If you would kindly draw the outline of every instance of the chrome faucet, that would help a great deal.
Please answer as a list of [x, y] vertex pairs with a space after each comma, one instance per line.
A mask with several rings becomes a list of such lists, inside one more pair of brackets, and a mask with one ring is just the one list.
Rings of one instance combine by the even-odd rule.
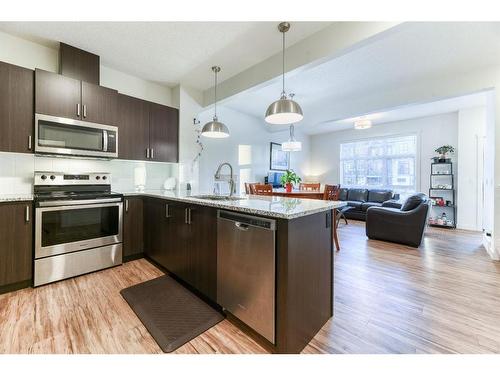
[[227, 162], [224, 162], [219, 165], [215, 174], [214, 177], [216, 181], [220, 181], [221, 177], [220, 172], [223, 166], [226, 165], [229, 167], [230, 171], [230, 177], [229, 181], [230, 189], [229, 197], [231, 197], [235, 191], [235, 185], [233, 171], [232, 165]]

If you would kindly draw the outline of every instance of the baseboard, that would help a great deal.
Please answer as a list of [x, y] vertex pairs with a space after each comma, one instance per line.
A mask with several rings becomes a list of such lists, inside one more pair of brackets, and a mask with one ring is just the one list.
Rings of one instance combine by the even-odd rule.
[[137, 254], [133, 254], [128, 256], [124, 256], [123, 259], [123, 263], [129, 262], [135, 260], [140, 259], [145, 257], [144, 253], [139, 253]]
[[0, 286], [0, 294], [2, 294], [7, 293], [33, 286], [32, 285], [32, 280], [30, 279], [31, 280], [27, 280], [20, 282], [11, 284], [3, 286]]

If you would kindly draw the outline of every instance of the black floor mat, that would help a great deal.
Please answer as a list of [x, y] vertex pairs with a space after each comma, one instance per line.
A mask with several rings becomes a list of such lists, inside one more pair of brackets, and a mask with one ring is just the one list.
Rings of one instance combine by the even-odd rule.
[[224, 319], [225, 317], [170, 277], [166, 275], [125, 289], [120, 292], [164, 352], [170, 353]]

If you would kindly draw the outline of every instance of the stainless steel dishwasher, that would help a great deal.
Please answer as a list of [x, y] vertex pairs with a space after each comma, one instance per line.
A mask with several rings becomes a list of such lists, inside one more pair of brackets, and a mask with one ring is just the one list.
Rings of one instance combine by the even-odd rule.
[[271, 342], [275, 344], [275, 242], [276, 220], [246, 215], [227, 211], [218, 210], [217, 279], [217, 301], [221, 306]]

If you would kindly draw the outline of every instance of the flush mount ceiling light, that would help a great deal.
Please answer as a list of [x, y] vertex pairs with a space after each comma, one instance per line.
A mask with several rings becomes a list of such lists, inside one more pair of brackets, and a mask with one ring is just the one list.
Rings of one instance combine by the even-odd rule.
[[282, 66], [283, 70], [282, 77], [282, 91], [280, 99], [272, 103], [268, 108], [265, 115], [265, 121], [271, 124], [284, 124], [295, 123], [303, 119], [303, 113], [299, 104], [291, 99], [288, 99], [285, 90], [285, 34], [290, 28], [290, 24], [287, 22], [283, 22], [278, 25], [278, 29], [282, 34], [282, 41], [283, 45], [282, 56]]
[[229, 131], [226, 125], [218, 121], [217, 114], [217, 74], [220, 72], [221, 68], [217, 66], [214, 66], [211, 68], [214, 73], [215, 77], [214, 94], [214, 113], [213, 120], [205, 124], [202, 129], [201, 134], [206, 137], [213, 138], [225, 138], [229, 137]]
[[361, 119], [354, 122], [354, 127], [356, 130], [360, 130], [367, 129], [372, 127], [372, 121], [368, 119]]
[[290, 152], [301, 151], [302, 147], [302, 146], [301, 142], [296, 140], [294, 136], [294, 126], [295, 125], [291, 124], [289, 129], [290, 131], [289, 141], [282, 143], [282, 151]]

